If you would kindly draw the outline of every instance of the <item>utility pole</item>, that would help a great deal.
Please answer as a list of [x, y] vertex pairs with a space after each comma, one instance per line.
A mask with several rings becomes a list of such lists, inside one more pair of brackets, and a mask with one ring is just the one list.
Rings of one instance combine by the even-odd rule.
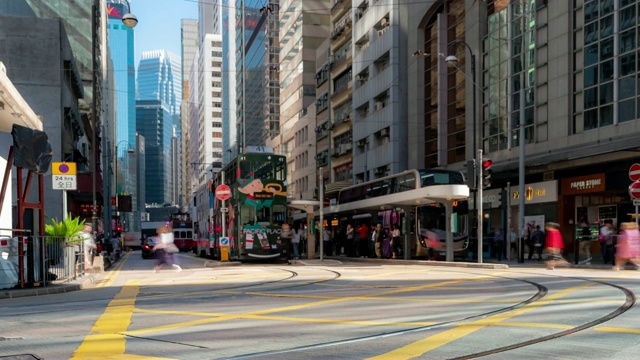
[[477, 234], [478, 252], [477, 259], [478, 263], [483, 263], [483, 165], [483, 150], [478, 148], [477, 153], [477, 157], [479, 166], [477, 166], [478, 179], [476, 189], [477, 187], [477, 201], [476, 205], [477, 213], [478, 230]]

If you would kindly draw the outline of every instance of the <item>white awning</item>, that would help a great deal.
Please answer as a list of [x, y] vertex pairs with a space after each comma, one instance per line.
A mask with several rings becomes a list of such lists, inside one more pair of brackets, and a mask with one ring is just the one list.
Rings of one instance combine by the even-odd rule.
[[42, 119], [38, 117], [23, 98], [10, 80], [6, 73], [6, 69], [3, 63], [0, 61], [0, 132], [10, 132], [14, 123], [28, 128], [43, 131]]

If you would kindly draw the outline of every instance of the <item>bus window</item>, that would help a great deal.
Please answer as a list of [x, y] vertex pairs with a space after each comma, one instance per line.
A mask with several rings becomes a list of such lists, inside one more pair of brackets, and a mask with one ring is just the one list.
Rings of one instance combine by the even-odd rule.
[[255, 211], [254, 206], [248, 205], [243, 205], [241, 208], [240, 215], [241, 213], [240, 219], [240, 223], [244, 225], [253, 225], [255, 221], [254, 217]]
[[282, 158], [277, 158], [276, 161], [275, 176], [276, 180], [282, 181], [286, 180], [286, 161], [281, 157]]
[[253, 166], [254, 170], [254, 178], [259, 179], [274, 179], [273, 169], [273, 165], [271, 160], [265, 160], [263, 161], [255, 161]]
[[252, 169], [251, 168], [251, 162], [247, 161], [240, 161], [240, 178], [243, 179], [250, 178], [251, 176]]
[[276, 223], [285, 223], [286, 221], [286, 207], [282, 205], [274, 205], [273, 208], [273, 222]]

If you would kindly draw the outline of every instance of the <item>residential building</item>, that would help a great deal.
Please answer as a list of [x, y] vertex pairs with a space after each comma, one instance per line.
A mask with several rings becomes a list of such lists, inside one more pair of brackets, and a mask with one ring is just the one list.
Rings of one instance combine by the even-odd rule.
[[190, 175], [189, 177], [190, 161], [189, 152], [190, 136], [189, 126], [190, 120], [189, 102], [190, 88], [190, 75], [195, 55], [199, 49], [198, 26], [198, 20], [192, 19], [181, 19], [182, 73], [183, 84], [182, 86], [181, 121], [181, 133], [179, 158], [181, 167], [179, 171], [180, 176], [179, 195], [178, 205], [185, 211], [191, 197], [190, 186]]
[[[269, 109], [280, 109], [278, 118], [270, 112], [269, 119], [265, 126], [269, 131], [266, 138], [266, 145], [273, 148], [278, 153], [287, 155], [288, 167], [287, 181], [289, 185], [287, 191], [290, 198], [299, 199], [301, 194], [312, 195], [315, 186], [310, 188], [310, 184], [315, 184], [315, 149], [311, 145], [309, 133], [315, 130], [315, 117], [308, 114], [308, 108], [316, 101], [316, 82], [315, 78], [316, 60], [316, 50], [326, 39], [329, 34], [329, 15], [326, 9], [330, 8], [330, 1], [320, 0], [311, 1], [287, 0], [281, 2], [278, 25], [280, 27], [279, 36], [280, 51], [278, 71], [280, 82], [280, 90], [270, 89], [267, 95]], [[275, 55], [271, 61], [277, 61]], [[273, 14], [268, 14], [269, 21]], [[299, 171], [306, 168], [310, 171]]]

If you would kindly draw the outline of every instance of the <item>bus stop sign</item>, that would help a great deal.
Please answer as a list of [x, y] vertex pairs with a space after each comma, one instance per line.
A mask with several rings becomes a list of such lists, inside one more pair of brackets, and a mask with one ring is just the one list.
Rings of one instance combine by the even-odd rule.
[[225, 184], [221, 184], [216, 188], [215, 193], [216, 198], [222, 201], [229, 199], [231, 196], [231, 190], [229, 186]]

